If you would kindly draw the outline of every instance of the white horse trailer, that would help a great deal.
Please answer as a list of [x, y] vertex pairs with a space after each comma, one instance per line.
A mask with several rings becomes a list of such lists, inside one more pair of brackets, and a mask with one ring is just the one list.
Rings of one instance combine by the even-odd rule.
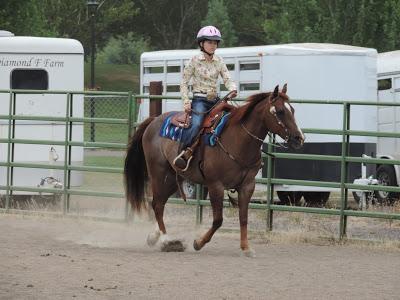
[[[400, 102], [400, 51], [391, 51], [393, 52], [379, 53], [378, 58], [377, 68], [378, 74], [378, 101], [385, 102]], [[378, 107], [378, 131], [387, 132], [400, 132], [400, 107], [386, 106]], [[379, 137], [377, 145], [377, 157], [387, 159], [400, 159], [400, 139], [396, 138], [383, 138]], [[378, 165], [376, 171], [377, 179], [385, 185], [400, 185], [400, 169], [398, 165]], [[390, 196], [395, 195], [384, 192], [377, 193], [379, 198], [385, 199]]]
[[[287, 44], [285, 45], [258, 46], [217, 49], [217, 54], [222, 56], [238, 87], [240, 97], [246, 97], [254, 93], [270, 91], [277, 85], [288, 84], [288, 95], [293, 99], [330, 100], [348, 100], [377, 101], [376, 62], [377, 53], [374, 49], [332, 44]], [[141, 57], [141, 92], [145, 94], [149, 92], [149, 82], [154, 81], [162, 81], [165, 95], [180, 96], [179, 89], [184, 64], [199, 50], [169, 50], [143, 53]], [[281, 178], [329, 181], [340, 181], [340, 164], [331, 162], [318, 162], [295, 160], [277, 160], [274, 176]], [[343, 107], [339, 105], [325, 105], [295, 104], [297, 122], [303, 128], [342, 129], [342, 115]], [[296, 153], [307, 153], [333, 155], [340, 155], [342, 136], [307, 134], [305, 147]], [[359, 106], [351, 110], [351, 130], [376, 130], [376, 106]], [[350, 155], [359, 157], [363, 154], [374, 155], [376, 151], [376, 137], [351, 137]], [[318, 197], [329, 195], [330, 189], [298, 186], [282, 186], [275, 186], [275, 190], [297, 192], [300, 197], [311, 190]], [[162, 108], [163, 112], [182, 109], [182, 102], [178, 100], [163, 100]], [[145, 100], [141, 106], [139, 115], [142, 120], [149, 115], [149, 102]], [[350, 166], [350, 181], [360, 176], [360, 166]], [[221, 95], [226, 94], [221, 81], [218, 85]]]
[[[4, 90], [13, 89], [55, 91], [83, 91], [84, 85], [84, 52], [80, 41], [69, 39], [33, 37], [18, 37], [3, 31], [0, 35], [0, 89]], [[15, 115], [66, 117], [66, 94], [16, 94]], [[26, 139], [60, 141], [65, 141], [65, 122], [31, 121], [16, 120], [15, 139]], [[15, 144], [14, 161], [24, 163], [63, 164], [65, 146], [51, 145]], [[14, 186], [39, 186], [43, 178], [52, 177], [63, 180], [63, 171], [26, 168], [14, 168]], [[83, 95], [74, 95], [73, 102], [73, 117], [83, 117]], [[0, 93], [0, 115], [8, 115], [10, 97], [9, 93]], [[83, 148], [73, 148], [71, 158], [74, 164], [83, 164]], [[72, 130], [74, 141], [83, 141], [83, 124], [74, 124]], [[7, 139], [8, 135], [8, 120], [2, 119], [0, 123], [0, 138]], [[79, 172], [72, 172], [71, 185], [81, 185], [83, 175]], [[0, 146], [0, 161], [7, 162], [7, 144], [3, 143]], [[7, 167], [0, 167], [0, 185], [6, 185]], [[5, 190], [0, 190], [4, 194]]]

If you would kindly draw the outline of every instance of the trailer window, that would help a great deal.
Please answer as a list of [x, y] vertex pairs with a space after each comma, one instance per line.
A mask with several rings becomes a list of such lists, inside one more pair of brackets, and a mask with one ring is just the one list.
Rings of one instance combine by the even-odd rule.
[[229, 71], [233, 71], [235, 68], [235, 64], [226, 64], [227, 68]]
[[240, 71], [255, 70], [259, 70], [260, 68], [260, 64], [258, 63], [251, 62], [253, 63], [240, 63]]
[[384, 79], [378, 80], [378, 90], [387, 90], [392, 88], [392, 79], [390, 78], [386, 79]]
[[143, 86], [143, 93], [145, 94], [149, 93], [149, 86]]
[[155, 66], [153, 67], [144, 67], [144, 74], [150, 74], [159, 73], [163, 73], [164, 71], [164, 67], [162, 66]]
[[244, 83], [240, 84], [240, 91], [250, 91], [259, 90], [260, 88], [260, 84], [258, 83]]
[[12, 70], [11, 79], [11, 89], [16, 89], [37, 90], [48, 90], [48, 74], [46, 70], [19, 69]]
[[180, 66], [167, 66], [167, 73], [180, 73]]
[[180, 85], [167, 85], [167, 92], [180, 92]]

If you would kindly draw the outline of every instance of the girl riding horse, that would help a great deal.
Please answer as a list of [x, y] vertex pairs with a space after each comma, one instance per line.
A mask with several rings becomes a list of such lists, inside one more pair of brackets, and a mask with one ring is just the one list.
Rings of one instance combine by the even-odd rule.
[[[216, 104], [217, 98], [217, 81], [220, 74], [223, 79], [225, 86], [231, 93], [229, 94], [230, 98], [236, 97], [236, 84], [231, 78], [227, 67], [222, 58], [215, 54], [215, 52], [222, 38], [219, 30], [213, 26], [205, 26], [198, 31], [197, 38], [198, 44], [202, 52], [194, 56], [185, 67], [183, 73], [183, 78], [181, 84], [181, 93], [184, 105], [185, 112], [192, 112], [192, 123], [190, 128], [186, 129], [183, 133], [181, 141], [181, 149], [183, 149], [174, 161], [175, 166], [182, 170], [186, 170], [188, 162], [193, 153], [192, 144], [198, 134], [206, 112], [210, 110], [210, 108]], [[192, 79], [193, 93], [193, 101], [189, 100], [189, 83]]]

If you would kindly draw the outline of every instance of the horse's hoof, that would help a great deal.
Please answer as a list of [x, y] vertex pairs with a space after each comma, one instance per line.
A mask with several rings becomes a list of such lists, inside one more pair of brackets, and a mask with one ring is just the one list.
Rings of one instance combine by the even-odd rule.
[[255, 258], [256, 256], [256, 254], [254, 250], [250, 248], [247, 249], [242, 251], [242, 255], [246, 257]]
[[159, 232], [156, 232], [149, 234], [147, 238], [147, 242], [148, 246], [153, 247], [157, 242], [159, 240], [160, 234]]
[[193, 248], [197, 251], [201, 250], [202, 247], [201, 247], [197, 241], [198, 240], [194, 240], [193, 244]]

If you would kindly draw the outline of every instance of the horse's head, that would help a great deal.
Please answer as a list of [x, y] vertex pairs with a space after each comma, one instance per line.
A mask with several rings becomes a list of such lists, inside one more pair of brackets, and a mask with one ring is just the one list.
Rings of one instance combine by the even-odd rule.
[[266, 116], [265, 120], [270, 131], [278, 135], [288, 143], [289, 147], [296, 149], [302, 148], [305, 138], [301, 130], [296, 123], [294, 115], [295, 111], [293, 107], [289, 104], [289, 98], [286, 93], [287, 91], [287, 84], [285, 84], [281, 92], [279, 92], [279, 85], [277, 85], [272, 93], [270, 93], [268, 101]]

